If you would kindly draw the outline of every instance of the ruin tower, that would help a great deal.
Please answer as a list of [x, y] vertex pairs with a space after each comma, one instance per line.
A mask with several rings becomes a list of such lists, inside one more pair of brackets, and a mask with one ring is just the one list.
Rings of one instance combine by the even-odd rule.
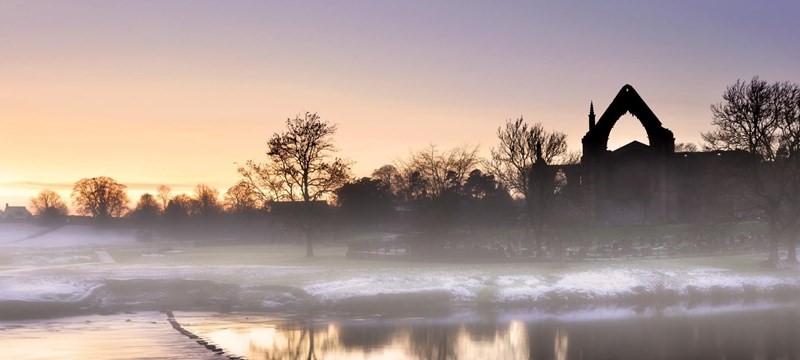
[[[581, 182], [590, 223], [597, 225], [659, 224], [677, 221], [674, 185], [668, 170], [674, 151], [675, 138], [672, 132], [666, 129], [632, 86], [625, 84], [596, 122], [593, 103], [590, 103], [589, 122], [589, 129], [583, 138], [582, 175]], [[608, 150], [608, 139], [611, 131], [618, 120], [626, 113], [632, 113], [646, 130], [649, 144], [643, 144], [635, 141], [613, 151]]]

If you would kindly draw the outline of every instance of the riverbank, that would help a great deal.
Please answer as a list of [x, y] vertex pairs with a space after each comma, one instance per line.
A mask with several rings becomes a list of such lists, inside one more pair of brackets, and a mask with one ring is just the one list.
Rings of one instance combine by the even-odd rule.
[[48, 318], [57, 316], [95, 313], [106, 314], [130, 311], [316, 311], [334, 313], [388, 313], [401, 314], [410, 310], [434, 313], [453, 308], [538, 309], [552, 311], [600, 306], [673, 306], [677, 304], [745, 304], [760, 301], [782, 302], [800, 298], [800, 272], [797, 268], [765, 269], [758, 267], [765, 254], [650, 260], [624, 260], [603, 262], [549, 263], [448, 263], [350, 260], [345, 257], [346, 247], [319, 245], [316, 258], [304, 258], [302, 247], [283, 245], [253, 245], [201, 246], [189, 243], [130, 243], [111, 247], [82, 246], [6, 249], [5, 261], [0, 263], [0, 319]]

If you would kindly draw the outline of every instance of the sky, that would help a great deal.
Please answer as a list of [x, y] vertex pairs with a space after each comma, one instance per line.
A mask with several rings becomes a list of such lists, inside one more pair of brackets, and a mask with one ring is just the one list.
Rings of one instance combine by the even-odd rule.
[[[766, 80], [800, 82], [800, 24], [797, 20], [800, 4], [795, 1], [449, 1], [278, 1], [0, 0], [0, 173], [0, 201], [21, 206], [42, 189], [55, 189], [68, 199], [71, 186], [82, 177], [109, 176], [128, 186], [132, 200], [164, 183], [173, 187], [173, 193], [190, 192], [196, 183], [206, 183], [223, 192], [237, 181], [236, 163], [264, 159], [267, 139], [284, 128], [285, 119], [310, 110], [339, 127], [335, 139], [340, 155], [352, 161], [355, 176], [368, 176], [374, 169], [434, 143], [444, 149], [465, 144], [478, 145], [485, 156], [496, 142], [496, 131], [506, 120], [521, 117], [567, 134], [571, 150], [580, 152], [580, 139], [588, 128], [587, 112], [591, 100], [599, 116], [624, 84], [631, 84], [679, 142], [700, 142], [700, 132], [711, 130], [709, 105], [719, 102], [726, 85], [757, 75]], [[609, 146], [615, 148], [636, 139], [646, 143], [646, 134], [636, 119], [626, 114], [613, 130]]]

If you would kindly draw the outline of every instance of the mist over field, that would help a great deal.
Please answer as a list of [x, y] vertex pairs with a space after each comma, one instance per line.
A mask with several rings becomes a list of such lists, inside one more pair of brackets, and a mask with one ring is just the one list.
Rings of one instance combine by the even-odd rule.
[[[427, 358], [441, 346], [461, 358], [523, 358], [535, 353], [537, 341], [561, 341], [568, 330], [575, 347], [593, 326], [602, 326], [623, 336], [633, 336], [632, 327], [653, 327], [655, 332], [702, 322], [720, 324], [746, 317], [755, 325], [767, 314], [791, 312], [800, 293], [800, 279], [795, 268], [761, 269], [765, 253], [742, 253], [731, 255], [598, 258], [580, 261], [500, 261], [482, 258], [454, 259], [348, 259], [348, 244], [337, 236], [319, 237], [314, 258], [305, 257], [302, 242], [234, 240], [179, 240], [157, 237], [144, 240], [136, 228], [83, 225], [41, 226], [34, 223], [1, 223], [0, 289], [0, 326], [5, 335], [3, 355], [27, 359], [29, 347], [42, 347], [38, 354], [53, 357], [135, 358], [148, 354], [161, 358], [209, 358], [223, 354], [231, 359], [264, 357], [293, 358], [291, 354], [316, 352], [323, 357]], [[614, 353], [620, 350], [610, 337], [595, 344]], [[55, 330], [46, 347], [28, 340]], [[633, 348], [617, 356], [643, 356], [653, 349]], [[398, 240], [398, 234], [371, 233], [374, 241]], [[711, 354], [716, 350], [701, 348], [689, 353], [667, 352], [680, 357], [698, 353]], [[148, 345], [133, 353], [108, 351], [114, 348], [139, 348], [143, 342]], [[752, 331], [752, 341], [780, 341], [776, 338], [760, 339], [762, 332]], [[433, 343], [420, 340], [421, 332], [436, 339]], [[539, 340], [531, 334], [555, 338]], [[735, 335], [717, 334], [726, 339]]]
[[302, 256], [302, 247], [291, 244], [227, 244], [181, 241], [137, 242], [134, 229], [98, 229], [85, 225], [68, 225], [53, 229], [27, 224], [0, 224], [3, 245], [0, 306], [3, 318], [93, 312], [137, 310], [263, 311], [278, 310], [310, 311], [314, 310], [380, 312], [446, 311], [467, 307], [534, 307], [558, 311], [599, 306], [672, 306], [684, 303], [733, 303], [787, 300], [800, 293], [800, 279], [793, 270], [773, 271], [759, 270], [757, 265], [764, 255], [746, 254], [725, 257], [686, 257], [659, 259], [628, 259], [575, 262], [483, 262], [478, 259], [437, 262], [405, 260], [347, 260], [345, 245], [335, 242], [321, 245], [315, 258], [307, 259]]

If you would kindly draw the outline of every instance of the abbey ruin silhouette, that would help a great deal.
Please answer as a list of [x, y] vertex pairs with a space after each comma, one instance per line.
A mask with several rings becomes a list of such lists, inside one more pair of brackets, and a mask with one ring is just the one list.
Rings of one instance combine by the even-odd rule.
[[[548, 170], [537, 170], [563, 174], [566, 184], [562, 191], [581, 205], [585, 222], [594, 225], [622, 225], [682, 223], [704, 221], [727, 220], [735, 215], [741, 201], [735, 190], [735, 168], [749, 156], [744, 151], [706, 151], [676, 152], [673, 132], [667, 129], [632, 86], [627, 84], [622, 87], [608, 107], [597, 120], [592, 102], [589, 109], [588, 122], [589, 128], [582, 140], [583, 152], [580, 165], [545, 165]], [[608, 150], [608, 137], [617, 122], [625, 113], [630, 113], [639, 120], [646, 131], [649, 144], [633, 141], [613, 151]]]

